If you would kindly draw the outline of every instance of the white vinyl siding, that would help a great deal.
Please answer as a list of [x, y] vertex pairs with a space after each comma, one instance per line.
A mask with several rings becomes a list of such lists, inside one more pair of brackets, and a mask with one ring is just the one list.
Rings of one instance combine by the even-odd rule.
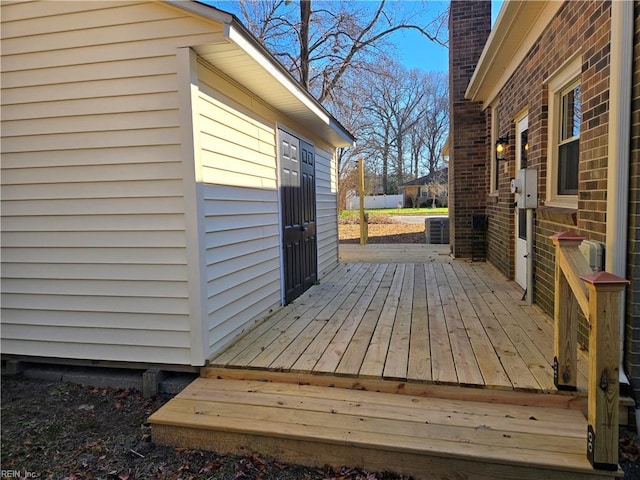
[[186, 257], [186, 244], [176, 52], [177, 47], [212, 42], [219, 37], [220, 26], [194, 18], [180, 11], [154, 3], [93, 2], [2, 3], [2, 40], [2, 353], [11, 354], [172, 364], [192, 364]]
[[337, 184], [336, 165], [333, 154], [316, 146], [316, 189], [317, 207], [316, 211], [317, 225], [318, 267], [318, 278], [321, 282], [323, 277], [336, 267], [338, 262], [338, 238], [337, 215]]
[[200, 89], [198, 103], [202, 174], [204, 186], [204, 207], [206, 238], [206, 262], [208, 285], [209, 350], [212, 354], [231, 341], [257, 320], [261, 319], [280, 305], [280, 225], [278, 205], [275, 123], [264, 119], [250, 109], [221, 93], [219, 89], [230, 89], [235, 100], [243, 97], [242, 93], [204, 65], [199, 65]]

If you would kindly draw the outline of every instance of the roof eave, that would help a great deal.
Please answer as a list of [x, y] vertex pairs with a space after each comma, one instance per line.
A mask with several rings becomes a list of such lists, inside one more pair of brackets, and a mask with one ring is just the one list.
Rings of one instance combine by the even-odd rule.
[[[335, 147], [346, 147], [355, 145], [355, 137], [343, 126], [303, 87], [292, 76], [244, 26], [235, 16], [219, 10], [211, 6], [194, 1], [165, 0], [165, 3], [205, 18], [219, 22], [224, 24], [224, 35], [228, 45], [235, 45], [247, 55], [263, 74], [272, 78], [284, 89], [281, 93], [288, 95], [298, 103], [307, 113], [304, 117], [296, 120], [326, 137], [327, 141]], [[230, 75], [237, 83], [244, 84], [243, 80]], [[264, 95], [270, 94], [265, 90]], [[215, 52], [210, 54], [215, 57]], [[272, 105], [279, 108], [277, 104]]]
[[474, 101], [482, 101], [486, 107], [495, 99], [500, 90], [516, 69], [557, 12], [564, 2], [560, 0], [543, 0], [539, 1], [515, 0], [504, 3], [478, 62], [465, 94], [465, 98]]

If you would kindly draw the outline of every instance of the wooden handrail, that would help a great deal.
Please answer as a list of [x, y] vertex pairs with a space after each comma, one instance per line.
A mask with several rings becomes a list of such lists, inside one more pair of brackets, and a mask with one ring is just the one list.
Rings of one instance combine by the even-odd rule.
[[620, 352], [618, 343], [620, 324], [622, 293], [630, 281], [605, 272], [593, 273], [578, 248], [584, 237], [566, 232], [550, 236], [556, 248], [554, 335], [554, 379], [558, 390], [575, 390], [577, 386], [577, 305], [582, 309], [589, 322], [588, 427], [587, 455], [592, 465], [597, 469], [614, 470], [618, 469], [619, 373]]

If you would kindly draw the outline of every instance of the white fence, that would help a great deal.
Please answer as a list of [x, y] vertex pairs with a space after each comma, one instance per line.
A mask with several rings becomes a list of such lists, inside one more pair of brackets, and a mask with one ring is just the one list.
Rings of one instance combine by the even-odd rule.
[[[364, 209], [370, 209], [395, 208], [402, 208], [403, 204], [403, 196], [400, 194], [396, 195], [389, 195], [367, 196], [364, 197]], [[346, 210], [355, 210], [359, 209], [359, 197], [355, 196], [349, 196], [346, 200]]]

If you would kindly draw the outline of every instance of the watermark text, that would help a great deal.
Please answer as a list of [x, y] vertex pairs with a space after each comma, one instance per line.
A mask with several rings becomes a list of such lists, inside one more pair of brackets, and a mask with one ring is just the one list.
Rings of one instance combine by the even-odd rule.
[[24, 479], [39, 478], [41, 473], [26, 470], [4, 469], [0, 469], [0, 478], [4, 480], [5, 479], [13, 478], [18, 479]]

